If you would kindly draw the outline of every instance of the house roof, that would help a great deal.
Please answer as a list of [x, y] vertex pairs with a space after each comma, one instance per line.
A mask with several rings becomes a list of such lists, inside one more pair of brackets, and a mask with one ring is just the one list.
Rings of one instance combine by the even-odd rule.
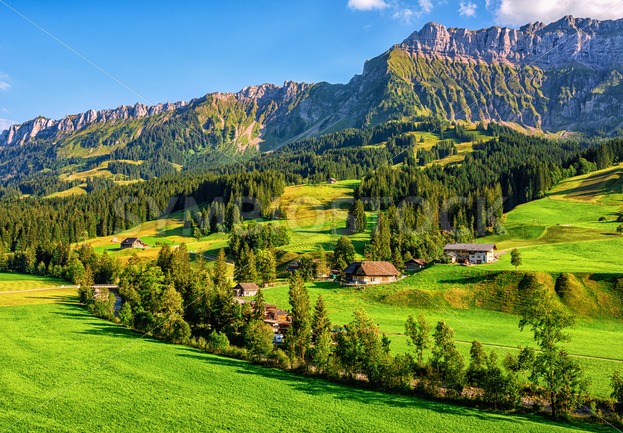
[[413, 258], [409, 260], [404, 263], [414, 263], [419, 265], [424, 266], [428, 264], [428, 261], [424, 259], [418, 258]]
[[238, 283], [236, 286], [236, 288], [241, 288], [246, 291], [251, 291], [255, 290], [255, 291], [259, 290], [259, 289], [256, 283], [251, 283], [253, 282], [249, 283]]
[[486, 252], [497, 248], [495, 244], [474, 244], [458, 243], [452, 244], [450, 243], [445, 245], [444, 251], [467, 251]]
[[123, 240], [122, 243], [133, 243], [137, 241], [141, 241], [140, 240], [139, 238], [127, 238]]
[[363, 261], [361, 262], [354, 262], [349, 265], [344, 271], [345, 274], [352, 274], [361, 269], [364, 275], [371, 276], [395, 276], [399, 275], [399, 273], [393, 264], [389, 262], [385, 261]]

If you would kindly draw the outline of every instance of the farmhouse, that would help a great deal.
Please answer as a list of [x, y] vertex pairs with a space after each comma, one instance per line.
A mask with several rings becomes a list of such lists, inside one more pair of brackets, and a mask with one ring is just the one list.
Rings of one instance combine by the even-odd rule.
[[327, 183], [329, 184], [333, 184], [337, 183], [337, 179], [333, 178], [334, 177], [330, 177], [327, 179]]
[[351, 264], [343, 271], [344, 277], [342, 284], [347, 285], [364, 285], [388, 283], [398, 280], [399, 273], [392, 263], [385, 261], [363, 261], [361, 262], [354, 262]]
[[495, 259], [495, 255], [494, 251], [496, 248], [496, 244], [447, 244], [444, 248], [445, 253], [450, 259], [452, 263], [458, 262], [475, 264], [492, 263]]
[[245, 297], [251, 296], [255, 296], [259, 290], [258, 286], [254, 283], [239, 283], [233, 288], [234, 296]]
[[146, 244], [138, 238], [126, 238], [126, 239], [122, 241], [120, 247], [121, 249], [136, 248], [148, 248], [148, 245]]
[[407, 271], [413, 271], [422, 269], [428, 265], [428, 261], [425, 260], [420, 258], [412, 258], [412, 259], [405, 261], [405, 266]]

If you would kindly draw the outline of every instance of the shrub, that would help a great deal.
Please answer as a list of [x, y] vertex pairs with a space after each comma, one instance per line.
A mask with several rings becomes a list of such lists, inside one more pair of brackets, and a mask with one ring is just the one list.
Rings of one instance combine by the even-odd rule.
[[225, 353], [229, 349], [230, 345], [229, 339], [228, 339], [226, 334], [218, 331], [214, 331], [209, 334], [205, 344], [205, 350], [209, 351], [209, 352], [218, 354]]

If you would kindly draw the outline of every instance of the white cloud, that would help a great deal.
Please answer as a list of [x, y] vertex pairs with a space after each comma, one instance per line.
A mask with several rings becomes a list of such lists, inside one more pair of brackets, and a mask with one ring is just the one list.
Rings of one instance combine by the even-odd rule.
[[415, 14], [411, 9], [405, 8], [407, 9], [397, 10], [395, 11], [392, 16], [394, 19], [398, 19], [406, 23], [410, 23]]
[[472, 17], [476, 15], [477, 4], [476, 6], [476, 4], [471, 2], [472, 1], [465, 2], [461, 1], [459, 5], [459, 9], [458, 10], [460, 15], [463, 16], [468, 17]]
[[0, 118], [0, 131], [3, 131], [7, 129], [12, 125], [16, 123], [16, 122], [13, 121], [8, 119]]
[[431, 0], [420, 0], [418, 1], [420, 9], [424, 13], [429, 13], [431, 12], [433, 8], [433, 4]]
[[494, 14], [499, 24], [506, 25], [522, 25], [530, 22], [541, 21], [547, 23], [553, 22], [567, 15], [572, 15], [576, 17], [599, 19], [612, 19], [623, 18], [623, 2], [611, 0], [550, 0], [546, 1], [540, 0], [487, 0], [494, 9]]
[[0, 91], [7, 90], [8, 90], [11, 86], [9, 82], [9, 78], [8, 74], [5, 73], [0, 71]]
[[365, 11], [377, 9], [386, 9], [389, 5], [383, 0], [348, 0], [348, 7], [352, 9], [357, 10]]

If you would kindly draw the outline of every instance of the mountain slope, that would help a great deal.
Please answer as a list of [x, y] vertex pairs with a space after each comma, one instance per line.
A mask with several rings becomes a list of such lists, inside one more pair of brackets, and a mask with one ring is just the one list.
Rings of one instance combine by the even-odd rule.
[[[39, 153], [43, 149], [54, 159], [73, 159], [73, 165], [81, 159], [98, 157], [147, 161], [160, 167], [170, 163], [185, 166], [197, 155], [214, 154], [215, 159], [223, 152], [231, 155], [274, 149], [293, 141], [351, 127], [362, 128], [392, 120], [406, 120], [432, 116], [452, 120], [510, 122], [537, 129], [587, 131], [601, 129], [612, 130], [621, 126], [623, 115], [623, 20], [603, 21], [565, 17], [553, 24], [533, 23], [517, 29], [495, 27], [479, 30], [447, 28], [440, 24], [430, 23], [381, 55], [366, 62], [362, 73], [346, 84], [286, 82], [283, 86], [268, 84], [248, 87], [237, 93], [214, 93], [186, 102], [167, 103], [150, 107], [140, 104], [99, 111], [92, 110], [56, 121], [40, 117], [20, 125], [14, 125], [0, 135], [0, 148], [14, 148], [35, 143]], [[0, 177], [19, 176], [19, 168], [9, 163], [0, 166]], [[8, 152], [27, 158], [29, 149]], [[48, 163], [38, 169], [54, 168]]]

